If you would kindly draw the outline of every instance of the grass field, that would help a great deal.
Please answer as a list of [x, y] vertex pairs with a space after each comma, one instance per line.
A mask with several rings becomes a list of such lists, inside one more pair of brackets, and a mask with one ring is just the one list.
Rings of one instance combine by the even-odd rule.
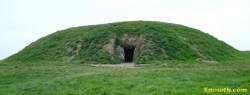
[[[183, 62], [172, 62], [160, 64], [141, 65], [135, 68], [123, 68], [101, 67], [93, 67], [86, 64], [55, 63], [51, 64], [47, 62], [43, 64], [42, 62], [38, 64], [34, 63], [21, 64], [19, 63], [8, 63], [0, 62], [0, 95], [237, 95], [249, 95], [250, 83], [250, 61], [239, 61], [214, 64], [203, 64]], [[204, 92], [204, 87], [213, 88], [244, 88], [248, 89], [248, 93], [240, 93]]]

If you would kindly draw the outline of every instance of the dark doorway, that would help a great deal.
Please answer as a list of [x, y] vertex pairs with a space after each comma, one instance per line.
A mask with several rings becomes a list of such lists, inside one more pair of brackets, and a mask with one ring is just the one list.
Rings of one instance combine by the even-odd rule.
[[133, 62], [133, 59], [135, 47], [131, 46], [127, 46], [129, 47], [124, 47], [124, 58], [125, 60], [123, 61], [128, 62]]

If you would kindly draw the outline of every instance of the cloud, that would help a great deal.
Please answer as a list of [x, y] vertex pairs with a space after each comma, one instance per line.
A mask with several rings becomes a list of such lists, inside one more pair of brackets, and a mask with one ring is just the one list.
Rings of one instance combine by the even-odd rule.
[[163, 0], [111, 0], [111, 2], [112, 2], [119, 5], [135, 5], [139, 6], [146, 5], [152, 5], [157, 4]]

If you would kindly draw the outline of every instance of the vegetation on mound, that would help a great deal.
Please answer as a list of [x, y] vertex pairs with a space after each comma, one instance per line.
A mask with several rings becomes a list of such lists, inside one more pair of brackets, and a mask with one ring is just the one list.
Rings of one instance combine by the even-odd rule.
[[[219, 61], [230, 60], [242, 57], [242, 53], [232, 47], [208, 34], [204, 33], [199, 30], [191, 28], [181, 25], [159, 22], [149, 21], [132, 21], [128, 22], [123, 22], [104, 24], [98, 25], [94, 25], [75, 27], [59, 31], [47, 36], [42, 38], [35, 42], [34, 42], [18, 53], [6, 59], [6, 61], [40, 61], [44, 60], [49, 61], [69, 62], [86, 63], [121, 63], [122, 61], [116, 53], [114, 48], [132, 45], [137, 48], [137, 53], [135, 61], [137, 63], [149, 63], [156, 60], [163, 60], [161, 61], [170, 60], [194, 60], [210, 62], [211, 61]], [[127, 39], [134, 39], [139, 43], [126, 43]]]

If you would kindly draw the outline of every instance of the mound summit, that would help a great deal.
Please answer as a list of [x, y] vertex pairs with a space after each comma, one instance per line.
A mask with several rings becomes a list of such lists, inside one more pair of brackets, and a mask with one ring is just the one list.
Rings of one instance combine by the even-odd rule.
[[130, 21], [126, 22], [120, 22], [104, 24], [75, 27], [63, 30], [58, 31], [52, 34], [42, 38], [37, 41], [32, 43], [21, 51], [13, 55], [6, 59], [8, 61], [41, 61], [45, 60], [50, 61], [73, 62], [90, 63], [119, 63], [126, 62], [145, 63], [149, 63], [153, 61], [166, 60], [193, 60], [207, 62], [213, 62], [218, 61], [229, 60], [235, 58], [240, 52], [227, 44], [206, 33], [204, 33], [199, 30], [188, 27], [181, 25], [161, 22], [151, 21]]

